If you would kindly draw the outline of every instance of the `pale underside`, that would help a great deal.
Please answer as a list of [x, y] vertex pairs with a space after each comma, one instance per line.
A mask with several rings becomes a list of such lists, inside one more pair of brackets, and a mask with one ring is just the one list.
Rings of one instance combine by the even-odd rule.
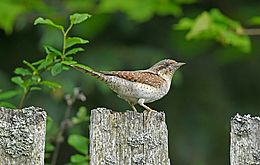
[[[106, 72], [104, 73], [106, 76], [105, 80], [107, 84], [113, 91], [117, 93], [119, 97], [131, 103], [132, 104], [137, 104], [139, 99], [143, 99], [145, 103], [149, 103], [160, 99], [164, 96], [166, 95], [169, 90], [170, 86], [168, 83], [165, 83], [166, 80], [163, 79], [157, 75], [153, 74], [154, 73], [144, 72], [124, 71], [121, 71], [117, 72]], [[138, 80], [135, 79], [138, 78]]]

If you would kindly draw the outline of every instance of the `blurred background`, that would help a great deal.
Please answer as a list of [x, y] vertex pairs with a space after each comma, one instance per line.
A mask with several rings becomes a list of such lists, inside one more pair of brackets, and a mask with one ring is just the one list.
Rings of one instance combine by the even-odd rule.
[[[229, 164], [229, 143], [230, 119], [237, 113], [259, 115], [260, 99], [260, 45], [260, 14], [260, 4], [258, 0], [247, 1], [237, 0], [224, 1], [204, 0], [131, 0], [127, 1], [119, 0], [0, 0], [0, 92], [18, 88], [10, 81], [16, 67], [24, 66], [23, 60], [33, 62], [46, 57], [42, 45], [51, 45], [59, 50], [62, 45], [62, 36], [59, 31], [51, 27], [33, 26], [34, 20], [39, 16], [51, 19], [55, 22], [67, 26], [69, 15], [76, 12], [83, 13], [88, 13], [93, 16], [84, 23], [75, 26], [69, 36], [79, 36], [91, 42], [83, 47], [86, 51], [75, 56], [78, 62], [89, 66], [97, 70], [134, 70], [147, 68], [162, 59], [168, 58], [187, 63], [173, 76], [173, 82], [170, 92], [164, 98], [148, 105], [156, 110], [165, 112], [169, 131], [169, 151], [172, 164], [181, 165], [222, 165]], [[44, 108], [52, 119], [54, 130], [51, 136], [55, 138], [67, 106], [63, 96], [73, 93], [74, 87], [80, 87], [87, 100], [83, 102], [77, 101], [73, 107], [72, 114], [75, 114], [79, 107], [84, 106], [89, 116], [91, 108], [104, 107], [117, 111], [125, 111], [130, 109], [129, 105], [121, 99], [101, 82], [74, 70], [69, 70], [57, 76], [44, 75], [49, 79], [60, 83], [64, 87], [54, 90], [32, 91], [25, 102], [26, 106], [34, 105]], [[64, 141], [59, 152], [57, 164], [67, 164], [70, 160], [70, 155], [77, 152]], [[64, 133], [64, 140], [72, 131], [88, 136], [88, 125], [84, 124], [79, 127], [68, 128]], [[20, 99], [19, 95], [9, 101], [17, 106]], [[138, 107], [139, 112], [143, 112], [142, 108]]]

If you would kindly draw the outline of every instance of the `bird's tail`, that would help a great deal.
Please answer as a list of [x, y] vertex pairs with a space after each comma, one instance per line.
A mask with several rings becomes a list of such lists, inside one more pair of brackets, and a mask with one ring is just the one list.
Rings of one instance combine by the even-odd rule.
[[97, 78], [98, 79], [103, 80], [104, 78], [103, 74], [95, 71], [89, 67], [85, 66], [86, 65], [77, 64], [74, 64], [70, 65], [71, 67], [84, 73], [86, 73], [92, 76]]

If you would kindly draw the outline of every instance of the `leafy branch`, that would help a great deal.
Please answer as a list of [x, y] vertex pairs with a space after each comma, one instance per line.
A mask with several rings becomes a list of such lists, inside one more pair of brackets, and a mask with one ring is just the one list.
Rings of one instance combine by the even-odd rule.
[[205, 11], [199, 15], [194, 19], [188, 18], [182, 18], [177, 25], [174, 26], [175, 29], [180, 30], [188, 30], [188, 33], [186, 35], [186, 39], [190, 40], [193, 39], [201, 40], [202, 39], [213, 39], [220, 43], [224, 45], [229, 45], [237, 48], [244, 52], [250, 52], [251, 48], [251, 43], [247, 33], [245, 33], [244, 29], [240, 23], [229, 18], [222, 14], [220, 10], [216, 9], [213, 9], [209, 11], [210, 12]]
[[[14, 72], [17, 75], [11, 78], [11, 80], [14, 83], [19, 87], [19, 91], [8, 91], [0, 93], [0, 100], [4, 100], [12, 98], [18, 95], [22, 95], [19, 102], [19, 108], [22, 108], [24, 104], [26, 99], [31, 91], [38, 90], [42, 90], [43, 87], [47, 87], [52, 89], [61, 88], [61, 85], [56, 82], [45, 80], [42, 75], [46, 72], [51, 72], [52, 76], [55, 76], [61, 73], [61, 72], [70, 69], [65, 65], [72, 64], [76, 64], [77, 62], [73, 60], [73, 56], [79, 52], [84, 51], [84, 49], [80, 47], [74, 47], [75, 45], [84, 44], [88, 43], [90, 41], [77, 37], [67, 37], [70, 31], [74, 25], [79, 24], [85, 21], [91, 17], [91, 15], [85, 13], [83, 14], [76, 13], [69, 16], [70, 22], [69, 27], [65, 29], [62, 25], [58, 25], [51, 20], [40, 17], [35, 20], [34, 25], [40, 25], [38, 24], [47, 25], [53, 27], [61, 31], [63, 35], [63, 47], [59, 50], [51, 46], [43, 46], [46, 54], [45, 58], [32, 63], [25, 60], [23, 62], [27, 67], [20, 67], [16, 68]], [[8, 102], [0, 101], [0, 106], [4, 106], [14, 108], [15, 106]]]

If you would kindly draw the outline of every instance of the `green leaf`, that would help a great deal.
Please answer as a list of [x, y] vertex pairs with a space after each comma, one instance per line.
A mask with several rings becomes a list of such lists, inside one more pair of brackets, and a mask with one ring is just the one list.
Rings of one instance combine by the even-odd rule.
[[43, 89], [39, 87], [38, 87], [32, 87], [31, 86], [30, 91], [39, 91]]
[[38, 67], [38, 71], [39, 70], [46, 68], [51, 64], [52, 64], [52, 60], [46, 60], [48, 59], [44, 60]]
[[243, 28], [238, 22], [231, 19], [222, 14], [218, 9], [213, 9], [208, 12], [204, 12], [197, 16], [194, 20], [187, 18], [181, 19], [179, 23], [176, 25], [176, 29], [181, 30], [188, 30], [190, 31], [186, 34], [186, 38], [190, 40], [193, 39], [213, 39], [221, 43], [225, 46], [229, 45], [237, 48], [244, 52], [249, 52], [251, 48], [251, 44], [248, 36], [243, 34]]
[[72, 24], [78, 24], [86, 20], [91, 17], [91, 15], [84, 13], [82, 14], [76, 13], [70, 16], [71, 25]]
[[62, 54], [63, 53], [58, 50], [50, 46], [44, 46], [45, 51], [48, 55], [52, 53], [56, 54], [54, 55], [53, 56], [57, 55], [56, 56], [58, 55], [61, 56]]
[[43, 81], [39, 83], [41, 84], [48, 87], [53, 89], [54, 87], [54, 89], [57, 88], [61, 88], [61, 85], [55, 82], [47, 81]]
[[174, 25], [174, 28], [177, 30], [188, 30], [193, 26], [194, 22], [192, 19], [188, 18], [183, 18], [177, 23], [179, 24]]
[[54, 122], [52, 118], [49, 116], [47, 116], [47, 121], [46, 132], [52, 131], [51, 130], [54, 126]]
[[87, 160], [87, 159], [86, 155], [74, 154], [76, 155], [72, 155], [70, 158], [70, 161], [73, 163], [80, 163], [88, 161]]
[[77, 116], [72, 118], [72, 123], [74, 124], [78, 124], [82, 122], [88, 121], [89, 118], [87, 114], [87, 110], [86, 107], [82, 106], [83, 107], [80, 107], [76, 115]]
[[12, 32], [15, 21], [17, 17], [21, 14], [22, 14], [28, 10], [25, 4], [21, 2], [20, 3], [16, 1], [4, 0], [0, 0], [0, 28], [4, 30], [7, 34], [10, 34]]
[[74, 45], [79, 44], [85, 44], [90, 42], [87, 40], [85, 40], [79, 37], [68, 37], [66, 40], [66, 49]]
[[8, 90], [10, 91], [1, 92], [0, 95], [0, 100], [9, 99], [15, 97], [18, 93], [18, 91], [14, 90]]
[[82, 48], [74, 48], [65, 53], [65, 56], [72, 55], [82, 51], [84, 51], [84, 49]]
[[33, 65], [40, 65], [41, 63], [45, 61], [45, 59], [42, 59], [35, 62], [31, 64]]
[[39, 75], [35, 75], [30, 78], [32, 79], [29, 79], [31, 84], [34, 85], [39, 85], [37, 84], [41, 81], [41, 77]]
[[81, 153], [86, 155], [88, 150], [88, 139], [85, 137], [81, 135], [79, 135], [73, 134], [75, 135], [70, 135], [68, 139], [68, 144], [75, 148], [75, 149]]
[[54, 77], [55, 76], [62, 72], [63, 68], [63, 65], [60, 63], [56, 63], [51, 69], [51, 73]]
[[70, 65], [77, 64], [77, 61], [62, 61], [61, 63], [66, 65]]
[[260, 25], [260, 16], [256, 16], [254, 18], [253, 16], [250, 20], [250, 23], [253, 25]]
[[43, 24], [51, 26], [59, 29], [63, 31], [64, 31], [64, 29], [61, 25], [55, 24], [52, 20], [48, 19], [45, 19], [41, 17], [37, 18], [34, 22], [34, 25]]
[[13, 82], [18, 85], [22, 87], [24, 87], [23, 82], [24, 84], [24, 80], [19, 76], [14, 76], [16, 77], [12, 77], [11, 80]]
[[29, 69], [30, 67], [32, 71], [35, 72], [38, 70], [30, 63], [25, 60], [23, 60], [23, 63], [29, 67]]
[[0, 107], [3, 107], [15, 109], [16, 107], [16, 106], [8, 102], [0, 102]]
[[24, 76], [31, 75], [33, 74], [27, 69], [26, 69], [19, 67], [20, 68], [16, 68], [14, 72], [17, 74]]
[[46, 143], [45, 148], [46, 153], [47, 152], [51, 152], [54, 151], [55, 148], [54, 145], [53, 145], [50, 143]]
[[62, 70], [66, 70], [65, 71], [69, 70], [69, 67], [68, 66], [64, 66], [63, 64], [62, 69]]

